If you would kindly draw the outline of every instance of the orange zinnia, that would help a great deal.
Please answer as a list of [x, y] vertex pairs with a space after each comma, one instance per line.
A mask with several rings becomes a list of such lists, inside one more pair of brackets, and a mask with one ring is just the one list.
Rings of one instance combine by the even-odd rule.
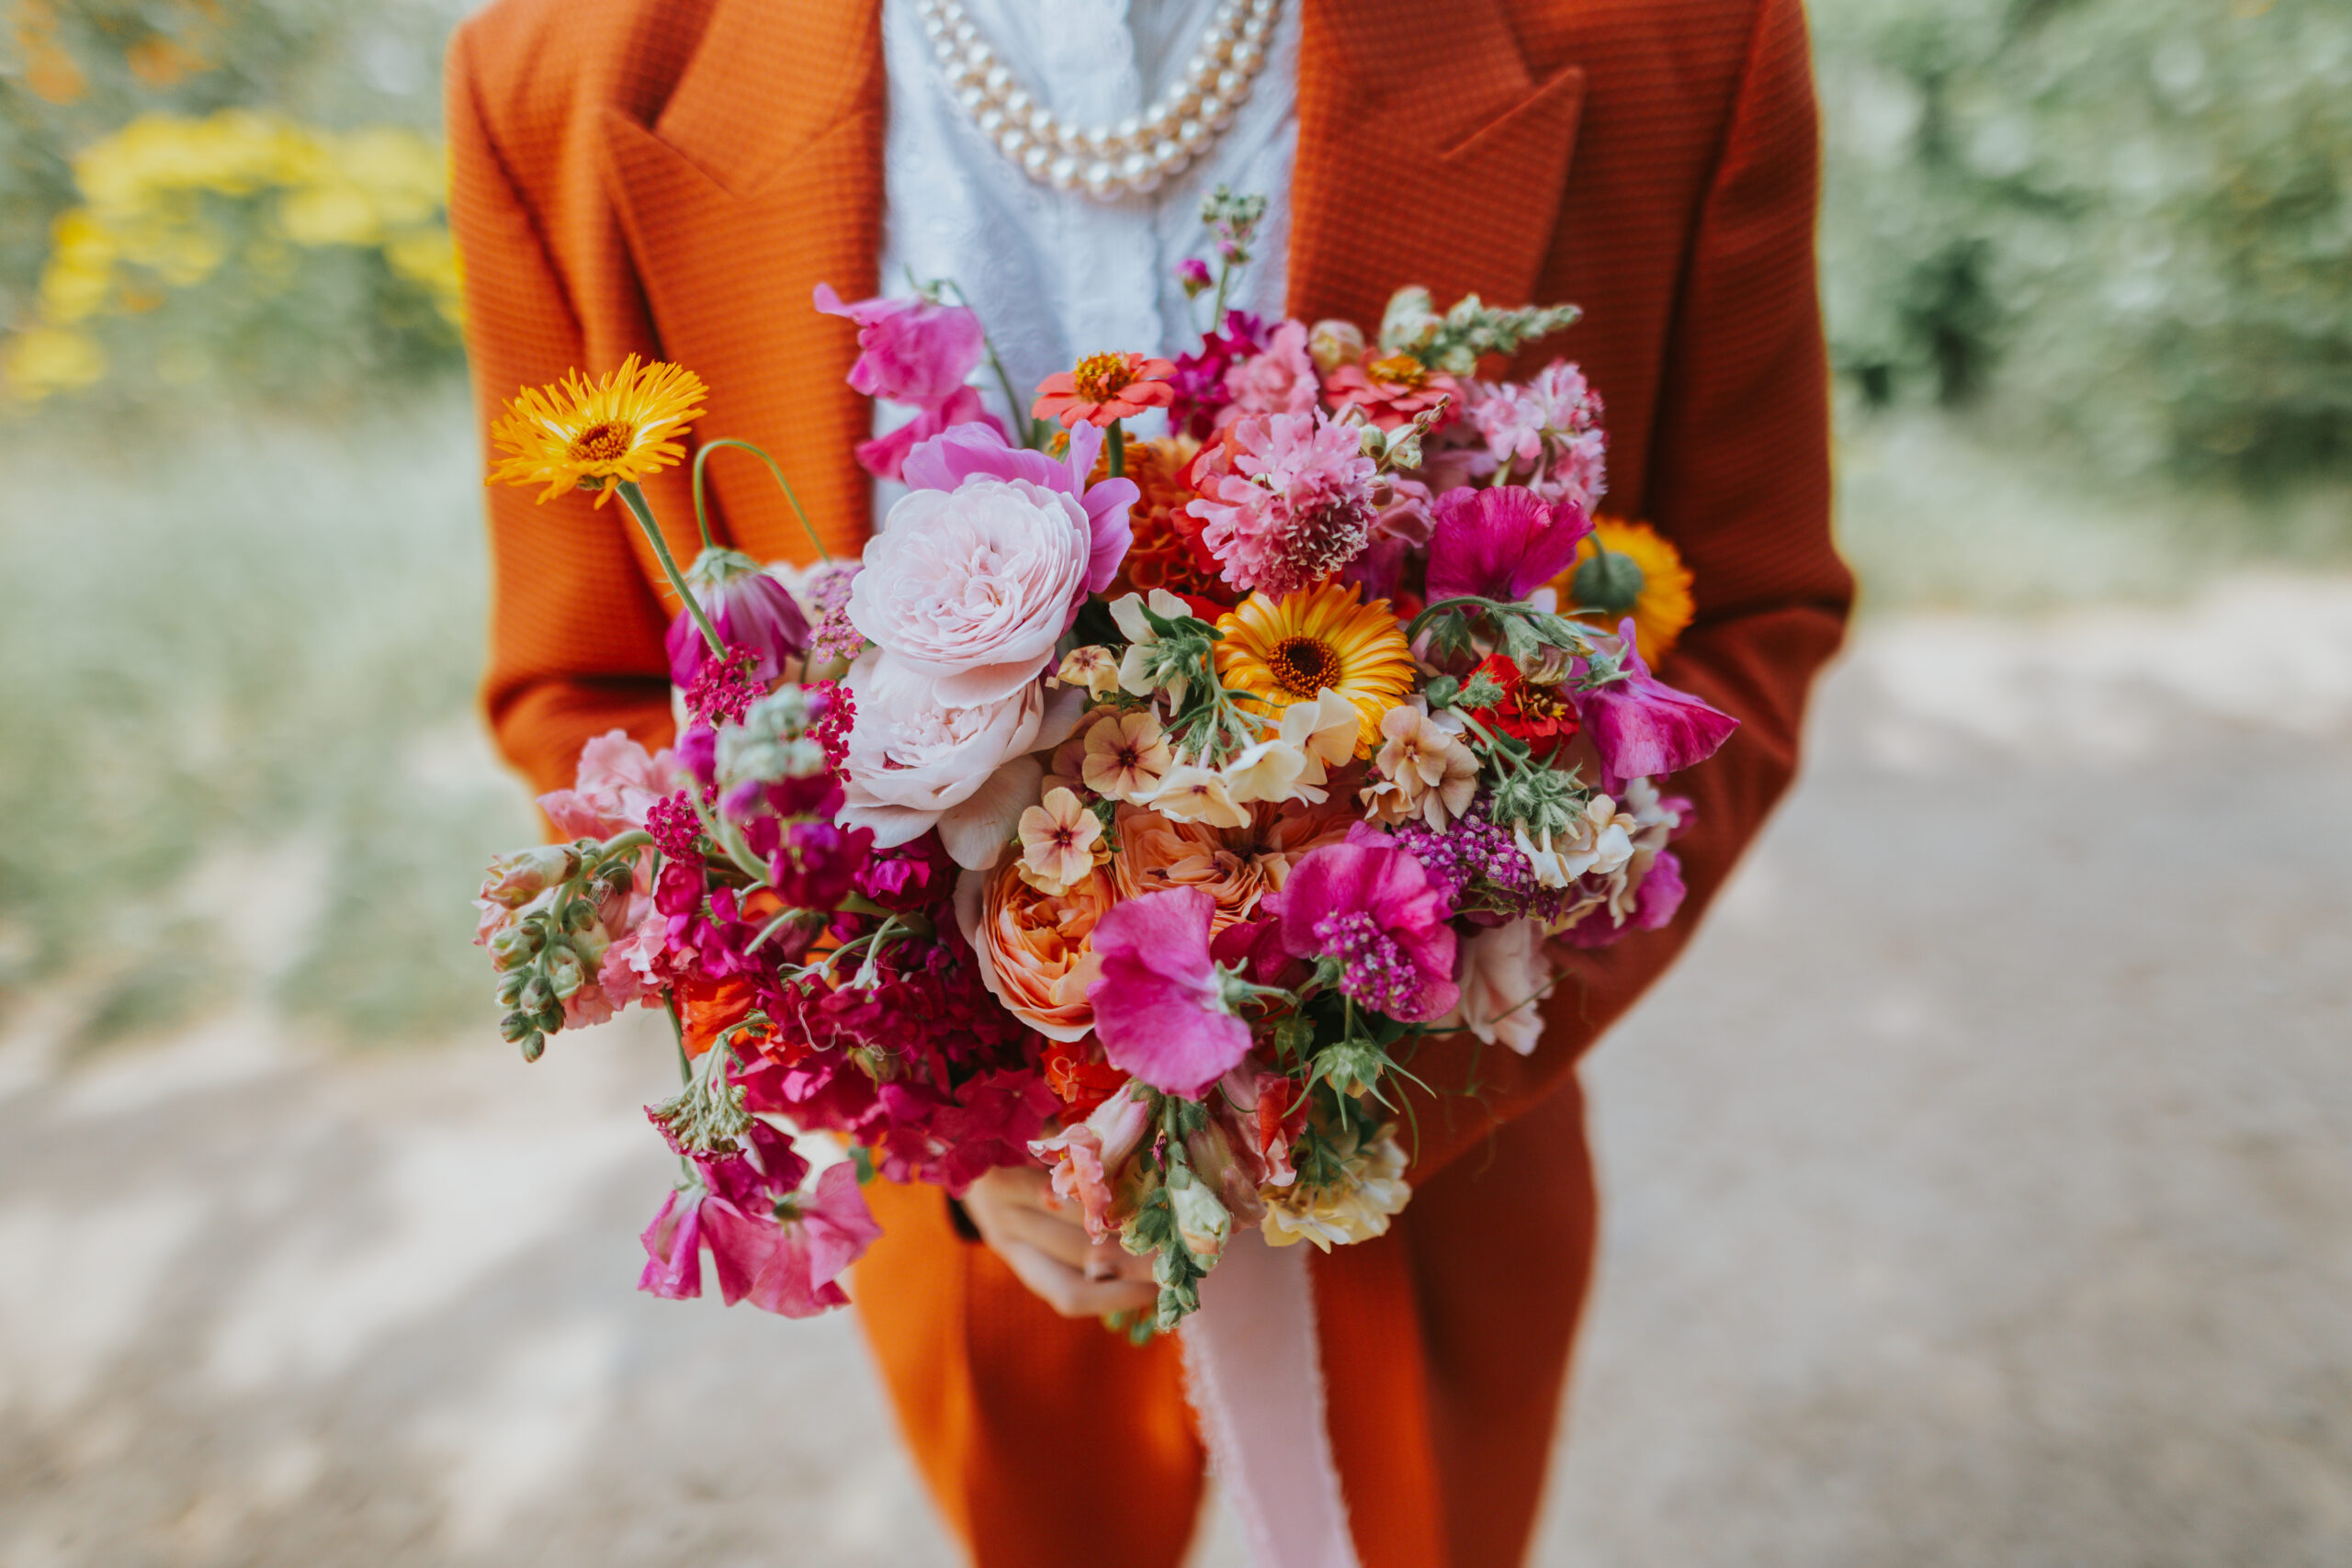
[[1035, 418], [1057, 420], [1070, 429], [1082, 420], [1102, 427], [1140, 413], [1148, 408], [1168, 406], [1174, 393], [1166, 378], [1175, 371], [1171, 361], [1128, 353], [1107, 352], [1085, 356], [1071, 371], [1056, 373], [1040, 383], [1032, 413]]

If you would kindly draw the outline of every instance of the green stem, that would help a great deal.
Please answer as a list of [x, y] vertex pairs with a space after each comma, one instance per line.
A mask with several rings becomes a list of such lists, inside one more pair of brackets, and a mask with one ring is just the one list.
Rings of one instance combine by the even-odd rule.
[[1125, 442], [1122, 423], [1114, 419], [1106, 428], [1107, 471], [1109, 478], [1116, 479], [1124, 476]]
[[633, 481], [623, 480], [615, 487], [649, 540], [673, 588], [703, 633], [714, 655], [724, 658], [726, 648], [704, 610], [687, 586], [673, 557], [665, 538], [639, 487]]
[[673, 1030], [673, 1038], [683, 1082], [690, 1086], [693, 1081], [693, 1066], [684, 1048], [683, 1024], [673, 991], [665, 988], [662, 993], [663, 1004]]
[[[1008, 416], [1015, 428], [1023, 433], [1023, 446], [1035, 446], [1034, 420], [1024, 412], [1007, 370], [993, 345], [993, 342], [983, 322], [983, 341], [984, 354], [999, 383], [1008, 406]], [[978, 315], [966, 293], [954, 279], [944, 279], [944, 287], [953, 290], [959, 304]]]
[[705, 465], [711, 453], [721, 447], [736, 447], [749, 452], [764, 463], [782, 489], [813, 546], [820, 560], [830, 561], [831, 558], [786, 477], [775, 460], [757, 446], [736, 438], [717, 438], [704, 443], [696, 452], [692, 471], [693, 493], [697, 523], [701, 529], [704, 547], [713, 547], [713, 538], [707, 525], [705, 496]]

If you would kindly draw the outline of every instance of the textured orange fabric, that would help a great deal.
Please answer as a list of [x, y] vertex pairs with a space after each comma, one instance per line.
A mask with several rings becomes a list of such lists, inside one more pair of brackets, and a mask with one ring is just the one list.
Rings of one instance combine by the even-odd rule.
[[[1699, 617], [1661, 673], [1744, 721], [1722, 754], [1677, 782], [1699, 805], [1699, 826], [1679, 845], [1691, 894], [1681, 920], [1600, 954], [1576, 954], [1531, 1059], [1453, 1040], [1426, 1047], [1414, 1067], [1440, 1088], [1480, 1092], [1417, 1102], [1416, 1199], [1385, 1238], [1314, 1260], [1334, 1445], [1366, 1568], [1487, 1568], [1524, 1555], [1591, 1258], [1595, 1205], [1574, 1063], [1668, 963], [1792, 774], [1808, 682], [1838, 643], [1851, 585], [1830, 544], [1826, 379], [1813, 259], [1817, 141], [1800, 0], [1305, 0], [1289, 292], [1294, 315], [1374, 321], [1398, 283], [1504, 302], [1576, 300], [1589, 320], [1526, 356], [1574, 355], [1608, 400], [1611, 506], [1655, 521], [1695, 570]], [[497, 0], [458, 30], [449, 70], [454, 223], [466, 264], [469, 336], [485, 414], [516, 388], [641, 353], [687, 363], [713, 385], [704, 430], [758, 441], [784, 460], [831, 548], [854, 547], [868, 503], [849, 448], [867, 431], [867, 406], [844, 388], [854, 330], [808, 306], [819, 280], [854, 298], [875, 287], [885, 90], [874, 0]], [[989, 1255], [955, 1241], [933, 1194], [878, 1191], [889, 1234], [859, 1269], [860, 1310], [917, 1460], [948, 1519], [982, 1562], [1174, 1564], [1193, 1519], [1199, 1468], [1173, 1358], [1051, 1316]], [[542, 789], [567, 783], [584, 738], [616, 725], [650, 741], [669, 732], [658, 572], [617, 509], [503, 490], [490, 497], [495, 595], [485, 706], [505, 753]], [[719, 530], [762, 558], [806, 558], [811, 547], [757, 465], [724, 456], [712, 464]], [[684, 485], [673, 474], [652, 494], [681, 549], [693, 530]]]

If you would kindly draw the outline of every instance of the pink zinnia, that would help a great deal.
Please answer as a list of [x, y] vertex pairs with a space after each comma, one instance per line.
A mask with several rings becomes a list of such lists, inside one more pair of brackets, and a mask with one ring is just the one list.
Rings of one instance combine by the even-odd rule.
[[1311, 585], [1350, 563], [1368, 544], [1374, 513], [1370, 489], [1377, 466], [1362, 453], [1356, 433], [1317, 411], [1307, 413], [1244, 416], [1225, 435], [1231, 471], [1204, 479], [1204, 496], [1189, 503], [1188, 513], [1204, 520], [1201, 540], [1219, 562], [1223, 580], [1236, 588], [1280, 595]]
[[1125, 900], [1113, 907], [1093, 929], [1092, 950], [1101, 964], [1100, 976], [1087, 988], [1097, 1034], [1112, 1065], [1168, 1093], [1195, 1099], [1246, 1055], [1250, 1040], [1246, 1023], [1227, 1010], [1209, 946], [1216, 900], [1197, 887], [1178, 887]]
[[1419, 862], [1387, 836], [1358, 823], [1345, 843], [1314, 850], [1293, 865], [1281, 891], [1264, 902], [1280, 916], [1282, 944], [1292, 955], [1308, 960], [1329, 956], [1342, 964], [1339, 988], [1359, 1005], [1402, 1022], [1430, 1021], [1453, 1010], [1460, 997], [1453, 976], [1456, 945], [1444, 891], [1431, 882]]

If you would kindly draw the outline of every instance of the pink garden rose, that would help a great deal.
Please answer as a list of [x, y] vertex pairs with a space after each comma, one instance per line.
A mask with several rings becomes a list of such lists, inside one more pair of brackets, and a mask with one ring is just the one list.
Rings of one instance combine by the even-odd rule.
[[[1089, 589], [1094, 530], [1081, 502], [1064, 491], [1023, 479], [974, 473], [952, 491], [915, 489], [892, 506], [882, 530], [865, 548], [865, 567], [852, 587], [847, 615], [857, 631], [925, 687], [929, 703], [950, 709], [996, 704], [1038, 682]], [[859, 713], [865, 714], [865, 694], [858, 691]]]
[[844, 803], [837, 817], [845, 826], [871, 828], [877, 848], [889, 849], [918, 838], [955, 809], [972, 801], [1003, 764], [1039, 747], [1047, 694], [1034, 679], [990, 701], [953, 707], [942, 706], [933, 678], [922, 667], [871, 648], [854, 663], [844, 682], [854, 696], [856, 716], [842, 767]]
[[1100, 962], [1100, 976], [1088, 988], [1095, 1029], [1110, 1063], [1166, 1092], [1194, 1099], [1243, 1059], [1250, 1044], [1248, 1026], [1226, 1010], [1210, 949], [1211, 925], [1217, 909], [1213, 897], [1197, 887], [1181, 886], [1125, 900], [1110, 908], [1094, 929], [1091, 947]]
[[963, 423], [909, 452], [900, 476], [911, 488], [953, 491], [975, 476], [1025, 481], [1061, 492], [1078, 504], [1086, 515], [1091, 536], [1085, 589], [1098, 593], [1111, 586], [1133, 540], [1128, 513], [1141, 493], [1135, 481], [1124, 478], [1088, 482], [1105, 437], [1101, 428], [1090, 424], [1069, 431], [1067, 458], [1059, 462], [1043, 453], [1011, 446], [992, 418], [984, 423]]

